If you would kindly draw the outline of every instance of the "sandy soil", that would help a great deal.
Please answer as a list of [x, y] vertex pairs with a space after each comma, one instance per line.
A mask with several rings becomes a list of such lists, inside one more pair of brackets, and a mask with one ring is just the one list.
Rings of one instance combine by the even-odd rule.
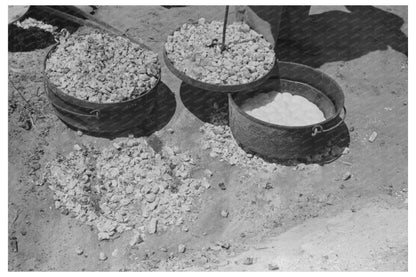
[[[57, 119], [47, 101], [42, 84], [42, 65], [47, 49], [24, 53], [9, 53], [9, 78], [31, 104], [25, 103], [9, 82], [9, 244], [9, 271], [58, 271], [201, 270], [258, 270], [303, 271], [307, 270], [378, 271], [406, 271], [408, 267], [407, 200], [408, 144], [407, 137], [408, 115], [408, 76], [407, 57], [397, 40], [404, 39], [400, 34], [386, 40], [367, 29], [366, 40], [369, 36], [374, 43], [355, 51], [346, 44], [337, 45], [343, 56], [333, 57], [325, 53], [316, 58], [316, 66], [334, 78], [343, 89], [348, 112], [346, 123], [350, 131], [350, 152], [334, 162], [323, 166], [309, 166], [302, 170], [291, 167], [284, 167], [273, 175], [229, 165], [211, 157], [201, 149], [200, 116], [190, 112], [191, 108], [184, 105], [186, 87], [163, 66], [162, 81], [169, 89], [164, 92], [176, 100], [175, 113], [160, 124], [159, 129], [152, 137], [157, 137], [165, 144], [189, 151], [198, 161], [196, 175], [208, 167], [214, 174], [212, 181], [213, 187], [204, 194], [201, 206], [192, 207], [192, 212], [199, 216], [186, 233], [178, 227], [146, 237], [145, 243], [133, 248], [128, 243], [133, 233], [125, 232], [119, 239], [98, 242], [96, 231], [61, 213], [54, 208], [51, 190], [40, 182], [45, 165], [59, 153], [67, 154], [75, 143], [93, 142], [100, 146], [112, 144], [110, 139], [85, 135], [81, 136]], [[143, 41], [161, 54], [164, 40], [171, 31], [187, 21], [200, 18], [222, 19], [223, 7], [187, 7], [167, 9], [157, 6], [141, 7], [100, 7], [94, 15], [123, 30], [128, 29], [128, 34]], [[395, 14], [403, 21], [397, 30], [386, 29], [385, 32], [404, 33], [407, 37], [407, 9], [403, 7], [383, 7], [383, 17]], [[313, 15], [328, 16], [346, 12], [344, 8], [336, 7], [325, 8], [313, 7]], [[43, 112], [28, 116], [30, 105]], [[180, 242], [186, 245], [186, 253], [177, 253]], [[102, 250], [109, 258], [105, 261], [99, 261], [98, 256]], [[226, 207], [230, 213], [227, 218], [221, 217], [220, 211]], [[373, 143], [367, 140], [374, 130], [378, 135]], [[85, 255], [77, 255], [75, 249], [78, 245], [84, 249]], [[344, 182], [341, 176], [350, 171], [352, 177]], [[226, 183], [226, 190], [221, 190], [217, 185], [220, 181]], [[273, 188], [265, 190], [264, 182], [271, 182]], [[229, 246], [218, 246], [217, 242], [227, 242]], [[168, 127], [176, 130], [172, 135], [167, 131]], [[161, 251], [161, 247], [168, 248], [167, 252]]]

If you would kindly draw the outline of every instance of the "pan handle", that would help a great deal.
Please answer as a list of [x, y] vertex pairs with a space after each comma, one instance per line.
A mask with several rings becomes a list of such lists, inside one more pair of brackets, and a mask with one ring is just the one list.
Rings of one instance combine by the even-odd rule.
[[321, 126], [323, 125], [316, 125], [312, 127], [312, 134], [311, 134], [313, 137], [320, 133], [323, 133], [331, 131], [336, 128], [340, 126], [345, 121], [346, 115], [347, 114], [345, 106], [344, 105], [343, 110], [344, 112], [342, 118], [341, 116], [341, 120], [335, 125], [327, 129], [325, 129]]
[[91, 118], [96, 118], [97, 120], [100, 119], [100, 111], [98, 110], [93, 110], [87, 114], [83, 113], [79, 113], [69, 110], [58, 105], [49, 97], [52, 97], [48, 94], [52, 93], [49, 90], [46, 78], [44, 80], [44, 87], [45, 91], [47, 94], [50, 101], [49, 101], [55, 109], [74, 115], [82, 117]]
[[94, 118], [99, 119], [100, 117], [100, 111], [98, 110], [92, 110], [91, 112], [84, 114], [86, 113], [78, 113], [67, 109], [62, 107], [51, 101], [51, 104], [58, 110], [74, 115], [82, 117], [90, 118]]

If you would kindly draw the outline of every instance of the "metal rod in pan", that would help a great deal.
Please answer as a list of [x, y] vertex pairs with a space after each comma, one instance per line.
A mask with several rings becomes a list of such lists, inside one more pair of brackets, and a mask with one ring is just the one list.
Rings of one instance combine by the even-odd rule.
[[227, 5], [226, 7], [224, 19], [223, 32], [222, 42], [221, 51], [224, 51], [226, 48], [225, 42], [226, 34], [226, 29], [227, 25], [228, 17], [229, 6]]

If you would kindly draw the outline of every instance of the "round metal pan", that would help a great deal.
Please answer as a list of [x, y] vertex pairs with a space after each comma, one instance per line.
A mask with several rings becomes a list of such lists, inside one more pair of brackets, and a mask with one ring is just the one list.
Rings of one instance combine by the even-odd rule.
[[[267, 81], [272, 74], [274, 66], [275, 66], [276, 60], [274, 60], [272, 65], [271, 70], [262, 77], [252, 82], [243, 84], [234, 85], [230, 85], [212, 84], [199, 81], [190, 77], [183, 72], [179, 71], [169, 59], [167, 55], [166, 49], [164, 45], [163, 51], [163, 55], [164, 61], [169, 70], [177, 77], [186, 83], [192, 86], [205, 90], [209, 91], [229, 93], [234, 92], [244, 91], [248, 91], [260, 86]], [[172, 36], [175, 31], [180, 30], [181, 26], [171, 33]], [[197, 24], [195, 21], [189, 24]]]

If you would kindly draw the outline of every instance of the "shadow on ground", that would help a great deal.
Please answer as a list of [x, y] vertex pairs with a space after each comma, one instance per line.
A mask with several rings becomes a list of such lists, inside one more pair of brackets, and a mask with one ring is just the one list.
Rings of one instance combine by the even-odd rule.
[[[403, 19], [396, 15], [371, 6], [346, 6], [350, 13], [339, 11], [331, 11], [320, 14], [313, 15], [309, 15], [309, 6], [290, 6], [286, 8], [282, 18], [279, 35], [275, 50], [279, 60], [295, 62], [305, 64], [314, 67], [319, 67], [325, 63], [337, 61], [346, 61], [358, 58], [370, 52], [378, 50], [386, 50], [388, 46], [408, 56], [408, 38], [400, 29], [404, 23]], [[253, 7], [253, 10], [257, 11], [260, 17], [262, 14], [262, 7]]]
[[210, 122], [211, 117], [217, 113], [218, 113], [218, 110], [228, 110], [228, 100], [227, 93], [217, 92], [208, 91], [197, 88], [182, 82], [180, 89], [180, 96], [183, 103], [186, 108], [199, 119], [204, 122]]
[[[8, 24], [8, 51], [13, 52], [26, 52], [44, 48], [52, 45], [56, 43], [54, 36], [50, 33], [39, 28], [33, 27], [26, 29], [21, 28], [13, 24]], [[62, 18], [50, 12], [45, 10], [40, 6], [31, 6], [27, 12], [19, 21], [23, 21], [29, 18], [35, 19], [51, 25], [57, 27], [58, 31], [64, 28], [71, 33], [74, 32], [81, 26], [73, 22]], [[67, 6], [54, 6], [52, 7], [58, 10], [84, 19], [84, 17]]]

